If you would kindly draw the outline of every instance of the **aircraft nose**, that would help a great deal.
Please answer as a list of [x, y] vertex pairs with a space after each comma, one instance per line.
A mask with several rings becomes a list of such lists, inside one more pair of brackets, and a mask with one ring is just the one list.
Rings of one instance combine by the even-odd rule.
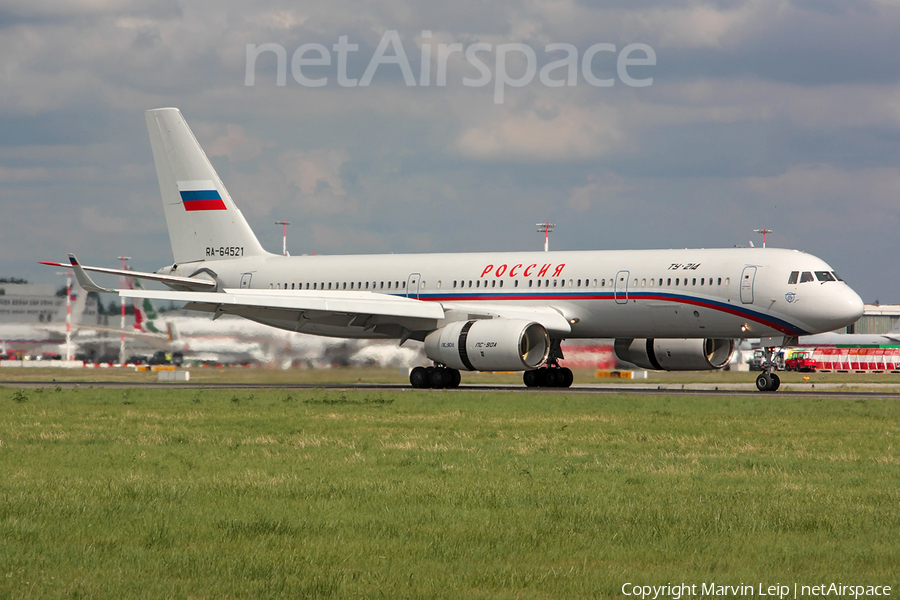
[[860, 296], [848, 286], [844, 286], [846, 287], [834, 296], [829, 303], [829, 320], [836, 324], [831, 329], [836, 329], [856, 322], [863, 314], [864, 308], [864, 304]]

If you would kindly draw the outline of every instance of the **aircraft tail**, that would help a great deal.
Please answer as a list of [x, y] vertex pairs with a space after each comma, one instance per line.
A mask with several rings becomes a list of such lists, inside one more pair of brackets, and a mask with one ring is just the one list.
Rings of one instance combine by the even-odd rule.
[[146, 118], [175, 264], [203, 260], [216, 260], [268, 254], [262, 247], [241, 213], [237, 208], [195, 137], [177, 108], [162, 108], [145, 111]]

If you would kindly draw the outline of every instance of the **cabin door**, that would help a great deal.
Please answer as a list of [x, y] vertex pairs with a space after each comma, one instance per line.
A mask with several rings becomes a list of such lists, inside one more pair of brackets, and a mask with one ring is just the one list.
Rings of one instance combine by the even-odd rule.
[[411, 273], [408, 278], [406, 288], [406, 297], [411, 298], [419, 299], [419, 290], [421, 282], [421, 275], [418, 273]]
[[755, 266], [748, 266], [744, 268], [741, 279], [740, 290], [741, 302], [745, 304], [752, 304], [754, 299], [753, 294], [753, 286], [757, 269]]
[[252, 276], [252, 273], [245, 273], [241, 275], [240, 284], [239, 288], [244, 289], [250, 288], [250, 284]]
[[628, 281], [630, 273], [626, 270], [622, 270], [617, 273], [615, 282], [614, 293], [615, 302], [618, 304], [626, 304], [628, 300]]

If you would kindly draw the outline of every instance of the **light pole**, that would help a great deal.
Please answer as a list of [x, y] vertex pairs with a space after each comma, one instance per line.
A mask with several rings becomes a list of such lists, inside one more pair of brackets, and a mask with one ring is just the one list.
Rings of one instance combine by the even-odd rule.
[[767, 247], [766, 246], [766, 234], [774, 232], [764, 227], [760, 229], [755, 229], [754, 232], [762, 234], [763, 238], [763, 248]]
[[68, 268], [65, 273], [61, 272], [57, 272], [58, 275], [66, 275], [67, 286], [66, 287], [66, 307], [67, 311], [66, 318], [66, 361], [72, 361], [71, 340], [71, 297], [72, 275], [72, 270]]
[[288, 256], [288, 253], [286, 249], [286, 230], [287, 226], [291, 224], [291, 222], [287, 220], [279, 220], [274, 223], [278, 225], [283, 225], [283, 256]]
[[[126, 319], [124, 302], [120, 297], [121, 309], [121, 321], [120, 326], [121, 330], [120, 339], [120, 345], [119, 364], [124, 364], [126, 359], [125, 352], [125, 317]], [[125, 261], [132, 259], [130, 257], [122, 255], [118, 257], [122, 263], [122, 270], [126, 269]], [[127, 284], [127, 278], [123, 277], [123, 289]]]
[[541, 229], [536, 230], [540, 233], [545, 233], [544, 244], [544, 251], [547, 252], [549, 248], [549, 233], [557, 226], [554, 224], [547, 222], [535, 224]]

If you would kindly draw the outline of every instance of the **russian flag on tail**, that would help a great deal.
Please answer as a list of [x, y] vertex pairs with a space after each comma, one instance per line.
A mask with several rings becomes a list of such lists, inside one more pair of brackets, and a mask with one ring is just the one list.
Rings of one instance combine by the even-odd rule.
[[178, 181], [177, 183], [181, 198], [186, 211], [226, 210], [226, 206], [219, 193], [211, 180], [194, 180], [192, 181]]

